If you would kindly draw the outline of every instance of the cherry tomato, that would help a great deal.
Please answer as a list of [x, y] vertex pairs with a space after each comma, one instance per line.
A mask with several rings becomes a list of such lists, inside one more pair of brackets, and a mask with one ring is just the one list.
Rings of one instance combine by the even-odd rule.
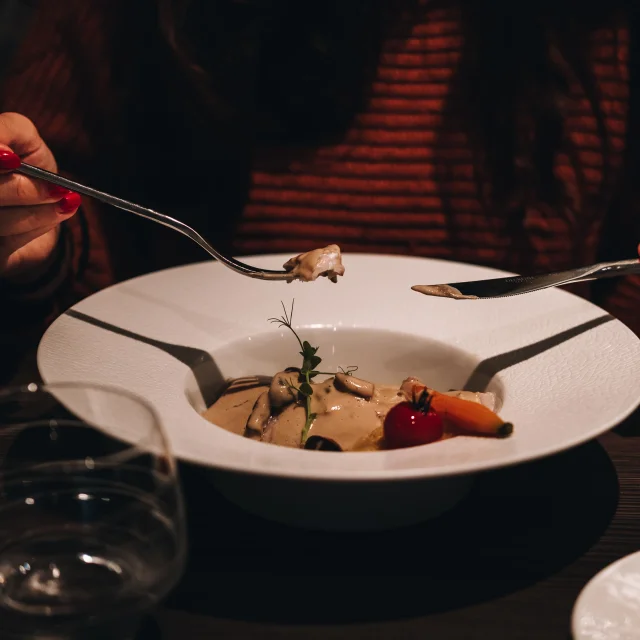
[[396, 405], [387, 413], [384, 423], [384, 432], [385, 442], [388, 448], [403, 448], [427, 444], [441, 439], [443, 435], [443, 422], [441, 417], [431, 409], [424, 411], [409, 402], [403, 402]]

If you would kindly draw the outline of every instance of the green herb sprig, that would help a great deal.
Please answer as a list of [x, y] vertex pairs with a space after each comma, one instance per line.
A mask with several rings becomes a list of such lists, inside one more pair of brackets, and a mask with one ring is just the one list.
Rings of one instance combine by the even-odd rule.
[[312, 379], [323, 372], [317, 371], [316, 368], [323, 360], [317, 355], [318, 347], [312, 347], [308, 341], [302, 341], [292, 325], [294, 306], [294, 301], [292, 301], [291, 309], [288, 313], [286, 308], [282, 302], [283, 316], [276, 318], [269, 318], [269, 322], [274, 323], [287, 328], [292, 332], [300, 345], [301, 351], [299, 352], [303, 359], [302, 366], [299, 373], [304, 380], [299, 387], [293, 387], [305, 400], [306, 420], [301, 435], [301, 445], [304, 446], [310, 428], [317, 415], [311, 412], [311, 398], [313, 391], [311, 384]]
[[[292, 300], [291, 308], [288, 312], [282, 301], [283, 315], [280, 317], [268, 318], [269, 322], [288, 328], [293, 334], [298, 342], [303, 362], [299, 372], [303, 380], [299, 387], [289, 385], [291, 389], [300, 394], [304, 399], [305, 403], [306, 419], [301, 435], [301, 447], [305, 444], [310, 429], [318, 414], [311, 413], [311, 398], [313, 394], [313, 389], [310, 381], [318, 375], [336, 375], [332, 373], [316, 370], [323, 359], [317, 355], [319, 347], [312, 347], [308, 341], [302, 341], [292, 325], [294, 306], [295, 300]], [[355, 366], [348, 366], [346, 370], [340, 367], [340, 371], [347, 375], [351, 375], [359, 368]]]

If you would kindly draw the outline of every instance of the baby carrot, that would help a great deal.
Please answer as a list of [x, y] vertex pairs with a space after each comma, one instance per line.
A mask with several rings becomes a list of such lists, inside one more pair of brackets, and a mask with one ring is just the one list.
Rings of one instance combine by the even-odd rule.
[[504, 421], [495, 413], [482, 404], [440, 393], [417, 382], [405, 389], [405, 394], [411, 397], [414, 402], [423, 395], [427, 399], [432, 409], [444, 419], [445, 425], [460, 431], [490, 436], [507, 437], [513, 432], [513, 425]]
[[431, 406], [435, 412], [441, 415], [443, 419], [453, 427], [466, 432], [503, 437], [509, 436], [513, 431], [513, 425], [504, 421], [495, 413], [482, 404], [443, 394], [433, 390], [430, 392], [431, 398]]

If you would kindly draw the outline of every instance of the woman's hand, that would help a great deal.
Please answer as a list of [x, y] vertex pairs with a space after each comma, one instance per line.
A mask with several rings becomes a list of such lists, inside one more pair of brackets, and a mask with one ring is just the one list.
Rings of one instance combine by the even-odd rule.
[[0, 118], [0, 278], [17, 282], [35, 279], [45, 271], [52, 256], [58, 239], [60, 223], [73, 216], [82, 201], [77, 193], [12, 172], [23, 161], [53, 172], [57, 172], [57, 165], [51, 152], [39, 135], [37, 129], [29, 119], [17, 113], [1, 113]]

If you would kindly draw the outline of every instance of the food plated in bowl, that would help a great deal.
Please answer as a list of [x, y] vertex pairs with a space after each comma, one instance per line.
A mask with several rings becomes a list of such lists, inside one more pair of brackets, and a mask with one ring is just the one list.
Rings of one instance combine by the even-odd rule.
[[[206, 419], [228, 431], [259, 441], [283, 446], [321, 451], [373, 451], [423, 445], [464, 433], [507, 438], [513, 431], [513, 425], [502, 420], [494, 411], [496, 400], [494, 393], [463, 390], [437, 391], [414, 377], [406, 377], [399, 386], [372, 383], [355, 376], [358, 367], [353, 365], [330, 374], [319, 369], [323, 359], [318, 355], [319, 348], [301, 339], [293, 325], [293, 302], [289, 312], [283, 304], [283, 316], [269, 320], [290, 330], [300, 346], [301, 367], [288, 367], [270, 377], [257, 375], [230, 380], [218, 398], [203, 414]], [[327, 379], [320, 382], [313, 382], [323, 376]]]
[[[37, 360], [45, 382], [79, 379], [123, 386], [149, 400], [159, 412], [177, 457], [209, 469], [216, 486], [226, 495], [253, 512], [287, 522], [323, 528], [379, 528], [419, 521], [452, 506], [461, 496], [473, 474], [549, 455], [593, 438], [618, 423], [637, 406], [640, 395], [640, 343], [632, 332], [594, 305], [563, 291], [552, 289], [514, 298], [451, 304], [448, 300], [416, 295], [410, 288], [416, 281], [461, 281], [506, 275], [490, 269], [449, 262], [400, 257], [358, 255], [345, 258], [346, 275], [337, 286], [323, 280], [312, 284], [265, 283], [241, 278], [211, 262], [160, 272], [125, 282], [86, 299], [53, 324], [41, 342]], [[443, 394], [452, 389], [493, 394], [500, 419], [515, 426], [512, 435], [502, 438], [463, 434], [421, 446], [371, 451], [317, 451], [269, 444], [229, 432], [207, 421], [202, 414], [220, 397], [229, 380], [258, 375], [269, 377], [295, 365], [296, 342], [289, 328], [266, 323], [281, 302], [295, 298], [295, 328], [302, 340], [319, 347], [322, 371], [333, 373], [357, 365], [356, 377], [398, 389], [405, 378], [413, 376]], [[282, 265], [287, 255], [250, 258], [264, 269]]]

